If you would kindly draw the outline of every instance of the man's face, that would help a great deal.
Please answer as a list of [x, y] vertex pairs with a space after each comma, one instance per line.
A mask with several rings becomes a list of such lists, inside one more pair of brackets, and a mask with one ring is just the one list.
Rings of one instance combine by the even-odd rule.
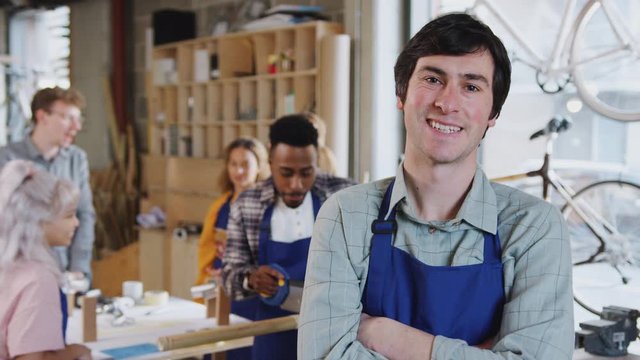
[[489, 119], [493, 103], [492, 84], [494, 69], [494, 62], [488, 50], [459, 56], [436, 55], [419, 58], [409, 82], [405, 102], [397, 101], [398, 108], [404, 111], [404, 121], [407, 133], [406, 156], [408, 161], [426, 162], [431, 165], [469, 163], [475, 164], [477, 148], [487, 128], [495, 125], [495, 119]]
[[58, 100], [53, 103], [48, 111], [43, 109], [37, 110], [36, 116], [37, 122], [37, 126], [45, 129], [44, 133], [46, 134], [54, 145], [62, 147], [66, 147], [72, 144], [77, 134], [82, 129], [81, 111], [77, 106]]
[[304, 147], [296, 147], [281, 143], [279, 143], [270, 151], [270, 164], [272, 175], [276, 190], [288, 207], [295, 208], [301, 205], [307, 192], [311, 189], [315, 181], [317, 160], [317, 150], [315, 146], [311, 145]]

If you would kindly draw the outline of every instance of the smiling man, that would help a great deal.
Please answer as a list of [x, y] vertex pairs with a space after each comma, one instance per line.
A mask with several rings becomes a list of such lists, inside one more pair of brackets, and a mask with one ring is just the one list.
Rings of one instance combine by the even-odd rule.
[[[223, 263], [223, 280], [226, 292], [235, 300], [255, 296], [259, 293], [268, 297], [276, 292], [279, 280], [284, 278], [284, 274], [271, 265], [277, 265], [293, 280], [304, 280], [309, 244], [315, 218], [322, 203], [333, 193], [354, 183], [349, 180], [318, 172], [317, 168], [318, 154], [318, 132], [305, 115], [290, 115], [278, 119], [270, 128], [270, 138], [269, 158], [272, 177], [243, 192], [232, 205], [227, 230], [227, 243]], [[289, 331], [254, 338], [253, 359], [296, 359], [296, 331]], [[267, 319], [292, 314], [275, 306], [260, 303], [256, 316], [258, 320]]]
[[411, 39], [397, 59], [395, 70], [397, 106], [403, 115], [406, 132], [405, 159], [398, 167], [396, 177], [349, 188], [334, 195], [323, 205], [316, 222], [310, 249], [299, 326], [298, 354], [301, 359], [430, 359], [434, 360], [511, 359], [572, 359], [573, 344], [573, 320], [570, 249], [567, 229], [557, 209], [544, 201], [503, 185], [491, 183], [477, 163], [478, 147], [487, 130], [494, 126], [509, 90], [511, 69], [504, 46], [488, 27], [467, 14], [449, 14], [436, 19], [426, 25]]
[[22, 159], [31, 161], [40, 167], [60, 178], [72, 181], [80, 189], [80, 197], [77, 209], [79, 224], [70, 246], [59, 246], [54, 248], [61, 270], [73, 273], [73, 278], [91, 277], [91, 263], [94, 238], [95, 214], [89, 180], [89, 168], [86, 153], [73, 143], [77, 134], [82, 128], [81, 109], [85, 107], [85, 100], [83, 95], [75, 89], [65, 89], [54, 87], [39, 90], [34, 96], [31, 103], [32, 117], [32, 132], [22, 141], [9, 144], [0, 149], [0, 168], [9, 161], [15, 159]]

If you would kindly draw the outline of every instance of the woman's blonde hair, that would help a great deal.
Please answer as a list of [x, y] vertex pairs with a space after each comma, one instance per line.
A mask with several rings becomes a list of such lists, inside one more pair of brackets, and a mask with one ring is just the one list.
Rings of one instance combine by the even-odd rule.
[[265, 146], [257, 139], [250, 137], [240, 137], [231, 142], [225, 149], [224, 154], [225, 159], [224, 168], [219, 179], [219, 185], [222, 191], [233, 191], [233, 184], [229, 176], [227, 166], [229, 162], [231, 152], [237, 148], [242, 148], [251, 151], [256, 158], [258, 165], [258, 173], [256, 181], [267, 179], [270, 175], [270, 169], [268, 165], [268, 155]]
[[326, 146], [326, 134], [327, 130], [325, 121], [318, 115], [312, 112], [306, 112], [302, 114], [302, 115], [309, 120], [316, 129], [318, 133], [318, 146]]
[[42, 223], [55, 220], [76, 207], [79, 197], [79, 192], [74, 184], [66, 180], [62, 180], [47, 172], [38, 168], [31, 162], [24, 160], [14, 160], [7, 163], [0, 172], [0, 280], [18, 260], [41, 262], [46, 267], [61, 281], [61, 271], [45, 238]]
[[311, 123], [316, 129], [318, 133], [318, 166], [321, 171], [333, 175], [337, 175], [337, 160], [333, 152], [326, 144], [326, 136], [327, 130], [325, 121], [317, 114], [310, 112], [302, 113]]

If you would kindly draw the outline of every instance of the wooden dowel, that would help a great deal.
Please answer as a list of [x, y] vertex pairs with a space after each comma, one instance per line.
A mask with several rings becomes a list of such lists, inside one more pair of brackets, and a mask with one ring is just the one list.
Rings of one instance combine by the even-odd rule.
[[[218, 286], [215, 291], [216, 291], [216, 301], [214, 305], [213, 311], [216, 319], [216, 325], [221, 326], [230, 324], [230, 308], [231, 310], [230, 300], [221, 286]], [[209, 315], [209, 308], [207, 308], [207, 315]]]
[[283, 317], [246, 323], [236, 324], [193, 332], [175, 335], [160, 337], [158, 340], [158, 347], [162, 351], [194, 346], [216, 342], [242, 338], [246, 337], [263, 335], [278, 332], [292, 330], [297, 328], [298, 315], [292, 315]]
[[97, 297], [91, 297], [83, 296], [81, 299], [82, 321], [82, 342], [92, 342], [97, 340], [97, 328], [96, 311]]

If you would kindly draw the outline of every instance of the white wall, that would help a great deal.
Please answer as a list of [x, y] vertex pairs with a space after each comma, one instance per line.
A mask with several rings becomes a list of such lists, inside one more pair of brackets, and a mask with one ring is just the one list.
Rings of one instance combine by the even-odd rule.
[[80, 90], [87, 97], [88, 105], [84, 112], [86, 120], [83, 128], [76, 140], [76, 144], [87, 151], [90, 167], [94, 169], [100, 169], [108, 167], [111, 161], [111, 154], [109, 138], [108, 122], [103, 79], [111, 74], [111, 39], [110, 0], [93, 0], [91, 1], [75, 2], [70, 5], [71, 11], [71, 76], [72, 86]]

